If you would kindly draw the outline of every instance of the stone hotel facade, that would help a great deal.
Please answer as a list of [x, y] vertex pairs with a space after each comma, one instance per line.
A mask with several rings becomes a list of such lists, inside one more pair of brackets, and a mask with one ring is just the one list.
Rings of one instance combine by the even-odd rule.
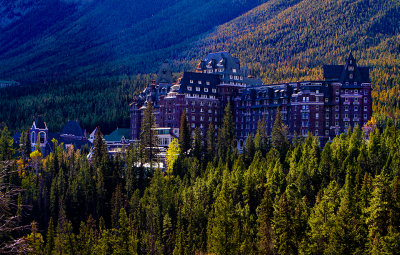
[[158, 78], [138, 96], [130, 106], [131, 118], [131, 139], [138, 141], [143, 113], [149, 99], [153, 104], [158, 127], [179, 128], [182, 111], [186, 110], [188, 122], [192, 130], [198, 126], [205, 135], [210, 123], [217, 129], [221, 126], [224, 110], [227, 103], [231, 102], [239, 150], [241, 149], [247, 136], [256, 132], [258, 121], [265, 117], [267, 124], [267, 134], [271, 133], [277, 109], [279, 108], [284, 121], [288, 127], [289, 135], [297, 134], [305, 136], [310, 132], [326, 141], [356, 125], [363, 126], [370, 118], [372, 114], [371, 86], [368, 67], [358, 67], [355, 59], [351, 53], [347, 59], [345, 65], [328, 65], [323, 67], [324, 79], [320, 81], [311, 81], [295, 82], [267, 85], [263, 84], [261, 80], [248, 76], [248, 68], [240, 66], [240, 61], [227, 52], [221, 52], [208, 54], [199, 64], [195, 72], [184, 72], [182, 76], [176, 83], [172, 83], [172, 74], [167, 63], [163, 64], [158, 74]]

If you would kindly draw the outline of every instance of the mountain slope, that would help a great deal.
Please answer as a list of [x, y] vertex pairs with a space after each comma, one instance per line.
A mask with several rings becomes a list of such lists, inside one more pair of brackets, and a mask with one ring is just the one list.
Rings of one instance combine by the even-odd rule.
[[198, 58], [211, 51], [228, 50], [238, 56], [256, 75], [260, 75], [268, 83], [272, 82], [321, 78], [322, 74], [321, 65], [328, 64], [342, 63], [351, 50], [362, 65], [367, 65], [373, 67], [371, 74], [375, 87], [374, 96], [376, 100], [375, 111], [383, 111], [391, 114], [399, 109], [400, 101], [399, 91], [400, 83], [400, 2], [395, 0], [323, 0], [313, 0], [291, 1], [278, 0], [265, 3], [257, 7], [232, 21], [220, 26], [197, 42], [187, 51], [182, 55], [189, 56], [188, 63], [192, 64]]
[[[257, 0], [154, 0], [150, 1], [142, 0], [133, 0], [119, 1], [109, 0], [87, 1], [72, 1], [50, 0], [38, 8], [22, 17], [0, 31], [0, 42], [2, 46], [0, 50], [0, 78], [8, 78], [24, 80], [50, 79], [79, 78], [116, 75], [123, 73], [132, 73], [153, 71], [157, 68], [154, 62], [159, 63], [161, 59], [173, 57], [174, 51], [169, 49], [195, 40], [199, 35], [244, 13], [261, 2]], [[151, 63], [148, 58], [140, 57], [141, 54], [153, 55]]]
[[[19, 79], [30, 81], [35, 85], [23, 91], [16, 89], [0, 94], [0, 120], [4, 121], [14, 130], [29, 124], [32, 115], [43, 114], [52, 130], [57, 130], [69, 119], [80, 119], [82, 126], [90, 129], [99, 124], [108, 128], [124, 125], [129, 117], [127, 106], [138, 86], [144, 86], [151, 79], [151, 75], [126, 77], [116, 81], [121, 75], [156, 71], [163, 60], [169, 59], [176, 71], [191, 70], [204, 55], [212, 51], [227, 50], [240, 58], [243, 65], [247, 65], [253, 74], [262, 77], [266, 83], [292, 80], [319, 79], [322, 75], [321, 65], [342, 63], [351, 50], [361, 65], [372, 66], [371, 76], [374, 86], [374, 111], [399, 116], [400, 100], [400, 2], [396, 0], [284, 0], [254, 1], [224, 0], [187, 0], [151, 1], [139, 0], [115, 1], [111, 0], [75, 1], [48, 0], [31, 12], [26, 13], [0, 32], [0, 78]], [[38, 78], [45, 84], [36, 88]], [[108, 80], [110, 76], [115, 80]]]

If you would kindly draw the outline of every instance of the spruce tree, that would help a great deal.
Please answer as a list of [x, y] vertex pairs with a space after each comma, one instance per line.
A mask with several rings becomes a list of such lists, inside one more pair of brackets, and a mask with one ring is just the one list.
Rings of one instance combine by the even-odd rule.
[[279, 108], [277, 108], [276, 113], [274, 124], [272, 131], [271, 138], [271, 142], [272, 146], [278, 150], [281, 154], [281, 157], [285, 156], [288, 147], [287, 132], [287, 128], [283, 122], [281, 113], [280, 112]]
[[211, 160], [214, 156], [215, 158], [216, 146], [216, 131], [213, 123], [210, 123], [207, 131], [206, 142], [206, 148], [208, 160]]
[[200, 161], [202, 158], [204, 149], [203, 148], [203, 137], [202, 137], [200, 128], [197, 127], [194, 131], [193, 146], [193, 148], [192, 155], [198, 159]]
[[143, 114], [142, 124], [141, 128], [142, 128], [140, 136], [140, 148], [144, 155], [144, 161], [150, 164], [150, 168], [152, 169], [155, 157], [158, 152], [158, 138], [156, 129], [156, 124], [155, 117], [153, 113], [153, 106], [151, 101], [149, 100]]
[[231, 104], [229, 101], [227, 105], [225, 108], [222, 126], [221, 130], [219, 132], [218, 146], [220, 158], [225, 159], [227, 159], [236, 147], [236, 141], [234, 124], [232, 112]]
[[268, 189], [266, 189], [265, 193], [260, 205], [257, 209], [257, 213], [258, 219], [257, 218], [258, 227], [258, 231], [257, 235], [258, 239], [258, 250], [260, 254], [275, 254], [274, 245], [274, 238], [272, 226], [273, 208], [273, 202], [270, 194]]
[[187, 119], [186, 110], [184, 109], [181, 115], [180, 121], [179, 140], [180, 150], [182, 154], [187, 154], [191, 147], [191, 137], [190, 128]]

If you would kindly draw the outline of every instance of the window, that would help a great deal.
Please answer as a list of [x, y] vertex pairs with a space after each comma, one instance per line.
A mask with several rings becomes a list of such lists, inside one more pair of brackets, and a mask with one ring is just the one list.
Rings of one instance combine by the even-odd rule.
[[335, 90], [335, 94], [338, 95], [339, 95], [339, 90]]
[[325, 133], [326, 136], [329, 136], [329, 130], [326, 130]]
[[339, 97], [337, 97], [335, 98], [336, 102], [339, 102]]
[[345, 92], [345, 94], [348, 94], [348, 89], [346, 89]]
[[366, 121], [367, 117], [367, 114], [364, 114], [364, 118]]
[[364, 103], [367, 103], [368, 101], [366, 97], [364, 97]]
[[358, 118], [358, 114], [354, 114], [354, 118]]
[[236, 69], [232, 69], [233, 73], [236, 73], [237, 70]]
[[346, 96], [345, 101], [346, 102], [348, 102], [348, 98]]
[[329, 113], [326, 113], [325, 115], [326, 119], [329, 119]]
[[367, 111], [367, 106], [364, 106], [364, 111]]
[[354, 111], [358, 111], [358, 106], [354, 106]]
[[358, 90], [356, 88], [354, 92], [356, 94], [358, 94]]
[[188, 86], [187, 89], [188, 91], [192, 91], [192, 87], [190, 86]]
[[190, 80], [190, 83], [193, 84], [193, 80]]
[[353, 79], [353, 74], [349, 74], [349, 78], [352, 79]]
[[40, 132], [39, 136], [40, 138], [40, 142], [41, 144], [45, 143], [45, 133], [44, 132]]
[[309, 97], [307, 97], [306, 100], [306, 102], [309, 102]]
[[316, 94], [319, 94], [319, 90], [316, 90]]
[[345, 111], [348, 111], [349, 109], [349, 107], [347, 106], [345, 106]]
[[328, 98], [325, 98], [325, 103], [328, 103]]
[[319, 126], [319, 122], [315, 122], [315, 127], [318, 127]]
[[319, 102], [319, 97], [316, 97], [316, 102]]
[[200, 80], [199, 79], [198, 84], [202, 84], [202, 81]]
[[335, 106], [335, 110], [338, 111], [339, 111], [339, 106]]
[[315, 133], [316, 136], [318, 136], [318, 130], [316, 130]]
[[327, 120], [326, 125], [326, 127], [329, 127], [329, 122]]
[[364, 91], [364, 95], [368, 95], [368, 90], [366, 88]]
[[192, 116], [191, 119], [193, 121], [195, 121], [195, 116]]
[[335, 119], [339, 119], [339, 114], [335, 114]]
[[315, 116], [317, 120], [319, 117], [319, 113], [318, 114], [317, 112]]
[[204, 92], [208, 92], [208, 88], [204, 88]]
[[348, 118], [348, 114], [345, 114], [345, 118]]
[[200, 87], [196, 87], [196, 91], [200, 92], [198, 91], [200, 91]]
[[35, 142], [36, 135], [35, 137], [35, 132], [33, 132], [32, 131], [31, 138], [32, 143], [36, 143]]
[[210, 82], [208, 81], [206, 81], [206, 85], [210, 85]]
[[195, 123], [192, 123], [191, 126], [193, 128], [195, 128]]

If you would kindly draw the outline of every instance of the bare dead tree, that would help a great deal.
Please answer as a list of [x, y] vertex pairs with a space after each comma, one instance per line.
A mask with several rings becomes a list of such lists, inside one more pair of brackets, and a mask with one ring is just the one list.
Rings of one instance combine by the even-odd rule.
[[20, 219], [22, 215], [15, 212], [20, 211], [25, 211], [31, 207], [18, 204], [18, 195], [25, 191], [20, 187], [13, 185], [8, 182], [8, 177], [15, 172], [9, 170], [14, 162], [10, 161], [4, 161], [0, 163], [0, 254], [23, 254], [31, 252], [26, 241], [22, 238], [15, 239], [10, 241], [3, 237], [12, 233], [21, 233], [30, 229], [30, 225], [20, 225]]

